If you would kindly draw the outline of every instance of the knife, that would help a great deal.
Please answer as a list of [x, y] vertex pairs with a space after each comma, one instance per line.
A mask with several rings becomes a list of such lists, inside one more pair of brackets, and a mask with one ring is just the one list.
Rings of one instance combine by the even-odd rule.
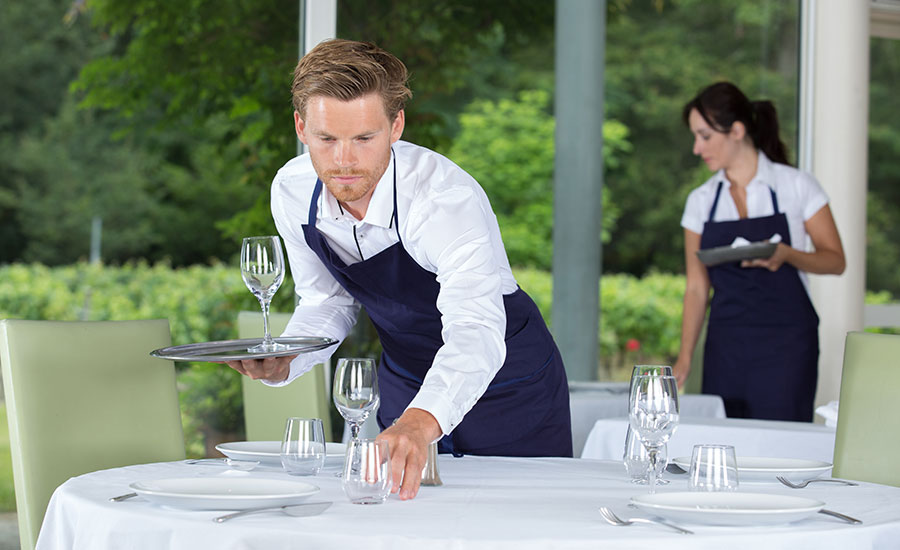
[[295, 517], [302, 517], [318, 515], [331, 506], [332, 502], [313, 502], [311, 503], [306, 503], [290, 505], [249, 509], [217, 517], [213, 519], [214, 522], [219, 523], [241, 516], [259, 512], [275, 511], [279, 511]]
[[860, 520], [844, 514], [832, 510], [824, 509], [824, 508], [819, 510], [819, 513], [835, 517], [843, 520], [849, 523], [854, 524], [860, 524], [864, 523]]

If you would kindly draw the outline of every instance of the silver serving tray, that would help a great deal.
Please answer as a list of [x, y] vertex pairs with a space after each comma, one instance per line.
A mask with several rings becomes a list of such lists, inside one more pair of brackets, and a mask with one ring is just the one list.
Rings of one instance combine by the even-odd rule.
[[188, 344], [157, 349], [151, 352], [151, 356], [167, 360], [186, 361], [218, 362], [249, 359], [260, 359], [270, 357], [279, 357], [296, 355], [320, 350], [337, 343], [334, 339], [323, 337], [276, 337], [275, 342], [288, 347], [270, 352], [251, 352], [247, 350], [263, 342], [261, 338], [241, 339]]
[[775, 251], [778, 243], [773, 243], [762, 241], [743, 246], [734, 247], [726, 246], [697, 250], [697, 257], [707, 266], [713, 266], [729, 262], [761, 258], [769, 258]]

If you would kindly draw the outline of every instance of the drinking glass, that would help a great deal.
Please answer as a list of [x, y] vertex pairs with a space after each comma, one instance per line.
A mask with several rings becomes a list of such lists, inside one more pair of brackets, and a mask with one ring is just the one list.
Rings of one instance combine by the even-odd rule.
[[677, 426], [679, 416], [677, 386], [674, 376], [668, 375], [648, 374], [635, 377], [633, 381], [629, 401], [629, 421], [631, 427], [646, 449], [649, 457], [648, 479], [650, 494], [655, 492], [660, 447], [668, 441]]
[[370, 414], [379, 404], [379, 395], [376, 366], [373, 359], [365, 358], [339, 358], [334, 375], [333, 392], [333, 400], [337, 409], [350, 426], [352, 440], [358, 439], [360, 428]]
[[322, 420], [317, 418], [311, 419], [307, 418], [291, 417], [287, 419], [280, 452], [282, 467], [289, 475], [316, 475], [324, 466], [326, 451], [323, 424]]
[[379, 504], [385, 501], [390, 491], [392, 483], [392, 474], [390, 464], [389, 448], [387, 441], [372, 439], [356, 439], [350, 441], [347, 448], [342, 478], [342, 489], [353, 504]]
[[704, 491], [708, 492], [725, 491], [735, 491], [739, 484], [735, 450], [733, 446], [725, 445], [695, 445], [693, 449], [689, 474], [689, 490], [694, 491]]
[[[649, 484], [648, 472], [650, 463], [649, 454], [644, 446], [629, 425], [627, 429], [623, 458], [623, 462], [627, 473], [630, 477], [632, 483], [639, 484]], [[670, 481], [661, 477], [661, 476], [667, 464], [667, 446], [664, 444], [659, 447], [657, 459], [656, 476], [656, 481], [657, 485], [666, 485]]]
[[[631, 478], [633, 483], [648, 484], [649, 455], [646, 449], [634, 433], [630, 425], [627, 428], [623, 457], [623, 461], [626, 471]], [[634, 365], [631, 377], [631, 388], [635, 377], [648, 374], [672, 375], [672, 367], [663, 365]], [[660, 476], [667, 465], [667, 447], [665, 443], [660, 446], [657, 460], [656, 477], [657, 483], [662, 486], [670, 482]]]
[[282, 283], [284, 276], [284, 261], [280, 238], [276, 236], [245, 237], [242, 242], [241, 255], [241, 269], [242, 277], [246, 285], [259, 301], [263, 315], [265, 336], [259, 345], [247, 349], [251, 352], [264, 352], [275, 351], [287, 347], [275, 342], [270, 333], [268, 321], [269, 307], [271, 300]]

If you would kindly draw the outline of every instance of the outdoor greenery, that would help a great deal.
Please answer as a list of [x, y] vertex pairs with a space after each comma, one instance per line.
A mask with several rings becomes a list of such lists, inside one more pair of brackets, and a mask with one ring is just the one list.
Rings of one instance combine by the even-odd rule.
[[[296, 153], [289, 88], [298, 49], [296, 0], [32, 0], [0, 2], [0, 179], [0, 318], [79, 319], [168, 318], [174, 344], [234, 338], [237, 311], [259, 309], [233, 266], [241, 236], [275, 233], [269, 210], [269, 185], [276, 170]], [[606, 41], [601, 316], [598, 376], [618, 380], [632, 363], [670, 360], [677, 354], [683, 287], [683, 251], [680, 218], [687, 193], [710, 175], [691, 153], [691, 137], [681, 121], [681, 108], [701, 87], [721, 79], [733, 80], [753, 98], [770, 98], [777, 105], [788, 147], [795, 151], [797, 119], [798, 0], [607, 0]], [[340, 0], [337, 36], [372, 41], [403, 58], [409, 68], [414, 95], [407, 108], [406, 140], [436, 149], [470, 172], [484, 186], [497, 215], [515, 275], [549, 320], [551, 305], [552, 210], [554, 142], [554, 2], [506, 0]], [[895, 122], [900, 105], [900, 40], [872, 39], [867, 279], [871, 302], [884, 303], [900, 295], [900, 129]], [[188, 453], [203, 455], [205, 438], [242, 430], [239, 376], [218, 364], [177, 364]], [[379, 344], [365, 319], [344, 345], [374, 354]], [[87, 264], [93, 220], [102, 220], [102, 264]], [[0, 440], [0, 508], [13, 505], [4, 476], [8, 473]], [[294, 305], [287, 279], [272, 308], [288, 312]]]

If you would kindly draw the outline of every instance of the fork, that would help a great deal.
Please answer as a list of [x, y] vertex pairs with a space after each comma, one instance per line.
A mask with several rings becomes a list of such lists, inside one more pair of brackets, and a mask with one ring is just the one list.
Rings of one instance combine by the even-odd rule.
[[682, 534], [693, 534], [693, 532], [679, 527], [670, 523], [661, 520], [657, 520], [642, 518], [631, 518], [624, 520], [615, 515], [611, 509], [606, 507], [600, 507], [599, 510], [604, 519], [610, 524], [618, 526], [626, 526], [638, 523], [660, 525], [670, 528]]
[[837, 479], [811, 479], [798, 483], [792, 482], [783, 476], [776, 476], [776, 479], [783, 484], [791, 488], [798, 489], [804, 488], [811, 483], [816, 482], [836, 483], [851, 486], [858, 486], [858, 483]]

